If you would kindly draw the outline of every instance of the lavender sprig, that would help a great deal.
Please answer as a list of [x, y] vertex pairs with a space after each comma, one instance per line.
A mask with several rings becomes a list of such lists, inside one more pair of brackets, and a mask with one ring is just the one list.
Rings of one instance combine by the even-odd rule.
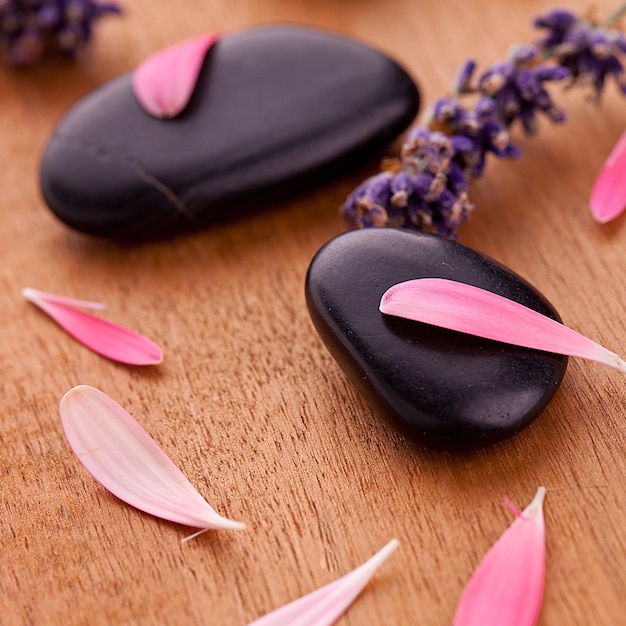
[[[456, 79], [454, 96], [439, 99], [427, 114], [424, 123], [411, 130], [398, 159], [387, 159], [384, 171], [368, 179], [350, 194], [340, 209], [350, 227], [391, 226], [432, 232], [450, 239], [457, 238], [457, 230], [473, 210], [468, 194], [469, 183], [483, 175], [487, 154], [501, 158], [516, 158], [521, 150], [511, 142], [509, 130], [518, 122], [526, 134], [535, 134], [538, 128], [538, 116], [543, 115], [555, 123], [565, 122], [565, 113], [554, 104], [547, 88], [549, 84], [569, 79], [570, 84], [589, 84], [599, 98], [609, 77], [614, 78], [621, 91], [626, 95], [626, 75], [622, 63], [626, 50], [626, 37], [609, 22], [596, 24], [566, 10], [556, 9], [535, 19], [534, 26], [544, 31], [544, 37], [535, 44], [521, 44], [513, 47], [506, 61], [493, 64], [475, 79], [476, 63], [471, 59], [463, 65]], [[613, 15], [617, 19], [626, 9], [626, 5]], [[472, 97], [473, 105], [465, 104], [468, 97]]]
[[105, 14], [120, 13], [121, 9], [116, 4], [108, 2], [103, 3], [92, 0], [0, 0], [0, 49], [10, 63], [16, 65], [30, 65], [41, 59], [47, 50], [52, 48], [60, 50], [70, 56], [76, 55], [92, 38], [94, 22]]

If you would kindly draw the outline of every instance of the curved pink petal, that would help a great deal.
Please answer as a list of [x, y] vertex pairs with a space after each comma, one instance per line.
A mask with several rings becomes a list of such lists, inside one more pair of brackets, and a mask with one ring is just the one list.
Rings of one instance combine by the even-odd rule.
[[601, 223], [605, 223], [619, 216], [626, 207], [626, 131], [616, 145], [598, 174], [593, 186], [590, 199], [590, 210], [595, 220]]
[[75, 305], [91, 308], [106, 308], [103, 304], [68, 298], [25, 288], [21, 294], [44, 311], [72, 336], [91, 350], [111, 360], [131, 365], [152, 365], [162, 363], [163, 353], [160, 347], [148, 338], [132, 330], [86, 313], [76, 310]]
[[216, 35], [208, 34], [179, 43], [153, 54], [136, 67], [132, 76], [132, 83], [135, 96], [144, 110], [157, 118], [173, 118], [185, 109], [192, 95], [207, 52], [217, 39]]
[[129, 413], [111, 398], [98, 389], [81, 384], [67, 392], [60, 401], [60, 414], [63, 427], [70, 445], [80, 461], [98, 482], [120, 499], [141, 510], [161, 518], [178, 523], [205, 529], [226, 529], [239, 530], [245, 528], [244, 524], [220, 516], [206, 501], [159, 446]]
[[393, 539], [371, 558], [361, 566], [337, 580], [290, 603], [252, 622], [249, 626], [330, 626], [336, 622], [352, 603], [360, 593], [379, 567], [398, 546], [398, 541]]
[[531, 503], [497, 541], [483, 559], [468, 582], [456, 611], [453, 626], [534, 626], [540, 613], [543, 596], [545, 567], [545, 530], [542, 506], [546, 488], [540, 487]]
[[533, 349], [584, 358], [602, 363], [626, 373], [626, 363], [616, 354], [560, 323], [518, 303], [486, 290], [452, 280], [433, 278], [422, 278], [408, 281], [394, 285], [381, 297], [380, 312], [484, 338]]

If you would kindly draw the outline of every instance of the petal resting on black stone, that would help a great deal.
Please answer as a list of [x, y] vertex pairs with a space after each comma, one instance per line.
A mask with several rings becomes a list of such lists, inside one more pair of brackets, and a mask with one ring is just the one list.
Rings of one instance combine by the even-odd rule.
[[554, 395], [566, 370], [567, 357], [516, 347], [382, 314], [378, 308], [382, 294], [394, 284], [415, 278], [432, 277], [452, 279], [495, 292], [560, 321], [557, 313], [545, 298], [527, 282], [498, 263], [463, 245], [432, 235], [392, 229], [372, 228], [344, 233], [321, 248], [311, 264], [306, 283], [307, 304], [315, 327], [331, 353], [375, 410], [408, 437], [430, 446], [454, 449], [471, 448], [500, 440], [519, 432], [539, 415]]
[[326, 32], [300, 27], [276, 26], [259, 28], [224, 37], [209, 49], [189, 104], [180, 115], [168, 120], [155, 119], [141, 108], [133, 92], [130, 72], [110, 82], [78, 102], [58, 125], [44, 153], [41, 169], [42, 193], [53, 212], [70, 227], [95, 235], [123, 240], [159, 238], [204, 227], [304, 191], [353, 169], [378, 153], [413, 121], [419, 106], [419, 93], [413, 81], [395, 61], [357, 41]]

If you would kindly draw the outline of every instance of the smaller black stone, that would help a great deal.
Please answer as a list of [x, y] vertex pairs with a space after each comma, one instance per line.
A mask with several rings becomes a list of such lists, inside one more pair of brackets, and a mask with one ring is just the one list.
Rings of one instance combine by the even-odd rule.
[[566, 371], [567, 357], [508, 345], [381, 314], [378, 308], [382, 295], [391, 285], [411, 279], [428, 277], [447, 278], [492, 291], [560, 321], [558, 314], [545, 298], [525, 280], [493, 260], [463, 245], [432, 235], [401, 230], [371, 228], [346, 233], [330, 241], [317, 253], [309, 268], [305, 289], [308, 308], [315, 327], [332, 355], [375, 410], [406, 436], [428, 446], [451, 449], [469, 449], [497, 441], [519, 432], [539, 415], [554, 395]]
[[158, 238], [205, 227], [305, 191], [355, 168], [372, 158], [413, 121], [419, 106], [419, 93], [413, 81], [395, 61], [363, 44], [335, 34], [307, 28], [278, 26], [253, 29], [219, 39], [207, 54], [196, 88], [186, 109], [173, 120], [159, 120], [144, 112], [134, 96], [129, 72], [88, 95], [73, 107], [58, 125], [44, 152], [41, 167], [41, 186], [45, 200], [58, 218], [73, 228], [98, 236], [127, 240]]

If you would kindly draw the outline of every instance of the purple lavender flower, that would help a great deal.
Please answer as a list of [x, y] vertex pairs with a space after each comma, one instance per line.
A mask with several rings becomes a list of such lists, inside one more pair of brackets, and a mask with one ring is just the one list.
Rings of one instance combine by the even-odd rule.
[[[455, 80], [454, 97], [441, 98], [433, 105], [425, 124], [410, 131], [399, 158], [393, 161], [393, 168], [367, 180], [351, 194], [341, 208], [350, 227], [395, 226], [433, 232], [448, 238], [456, 238], [456, 230], [467, 218], [473, 207], [468, 197], [469, 183], [483, 174], [488, 153], [500, 158], [514, 158], [520, 154], [519, 148], [511, 142], [509, 131], [517, 121], [528, 134], [536, 133], [539, 113], [556, 123], [565, 122], [565, 113], [555, 105], [547, 88], [549, 84], [571, 78], [572, 83], [583, 82], [591, 84], [599, 97], [609, 76], [615, 77], [622, 92], [626, 95], [626, 75], [620, 57], [626, 54], [626, 37], [608, 24], [626, 13], [626, 4], [605, 25], [594, 25], [565, 10], [553, 10], [535, 20], [535, 26], [546, 31], [545, 37], [536, 45], [524, 44], [513, 47], [507, 60], [489, 66], [474, 82], [476, 63], [471, 59], [463, 65]], [[467, 107], [461, 98], [474, 95], [474, 107]]]
[[11, 64], [28, 65], [37, 62], [49, 48], [56, 48], [71, 56], [80, 51], [92, 37], [93, 29], [93, 22], [105, 14], [122, 12], [115, 3], [102, 3], [92, 0], [0, 0], [0, 49]]
[[626, 38], [623, 33], [606, 25], [597, 25], [579, 18], [575, 14], [565, 10], [554, 10], [536, 19], [535, 26], [546, 30], [546, 36], [538, 43], [545, 55], [556, 57], [561, 66], [569, 70], [574, 81], [588, 83], [594, 88], [597, 97], [600, 97], [607, 78], [614, 77], [622, 93], [626, 94], [626, 78], [620, 57], [626, 52]]
[[520, 45], [513, 48], [508, 61], [494, 65], [487, 69], [478, 80], [478, 89], [481, 94], [494, 100], [498, 119], [508, 128], [518, 119], [527, 133], [532, 134], [537, 130], [536, 112], [540, 111], [549, 116], [553, 122], [562, 122], [565, 118], [565, 114], [554, 105], [543, 83], [563, 80], [570, 75], [569, 69], [561, 66], [539, 63], [539, 48], [532, 45]]
[[452, 140], [446, 134], [423, 127], [413, 129], [403, 147], [401, 159], [395, 163], [395, 171], [382, 172], [368, 179], [349, 196], [341, 209], [351, 227], [386, 226], [416, 229], [435, 233], [448, 238], [454, 238], [456, 230], [465, 219], [472, 208], [467, 195], [468, 183], [462, 167], [454, 161], [456, 155]]
[[[469, 180], [482, 175], [487, 154], [491, 153], [502, 158], [516, 158], [521, 152], [511, 141], [507, 128], [500, 119], [496, 100], [489, 97], [481, 97], [476, 103], [473, 109], [465, 110], [459, 100], [444, 98], [435, 105], [429, 126], [439, 128], [450, 138], [451, 147], [453, 151], [452, 164], [459, 166]], [[454, 115], [445, 115], [445, 111], [455, 110]]]

